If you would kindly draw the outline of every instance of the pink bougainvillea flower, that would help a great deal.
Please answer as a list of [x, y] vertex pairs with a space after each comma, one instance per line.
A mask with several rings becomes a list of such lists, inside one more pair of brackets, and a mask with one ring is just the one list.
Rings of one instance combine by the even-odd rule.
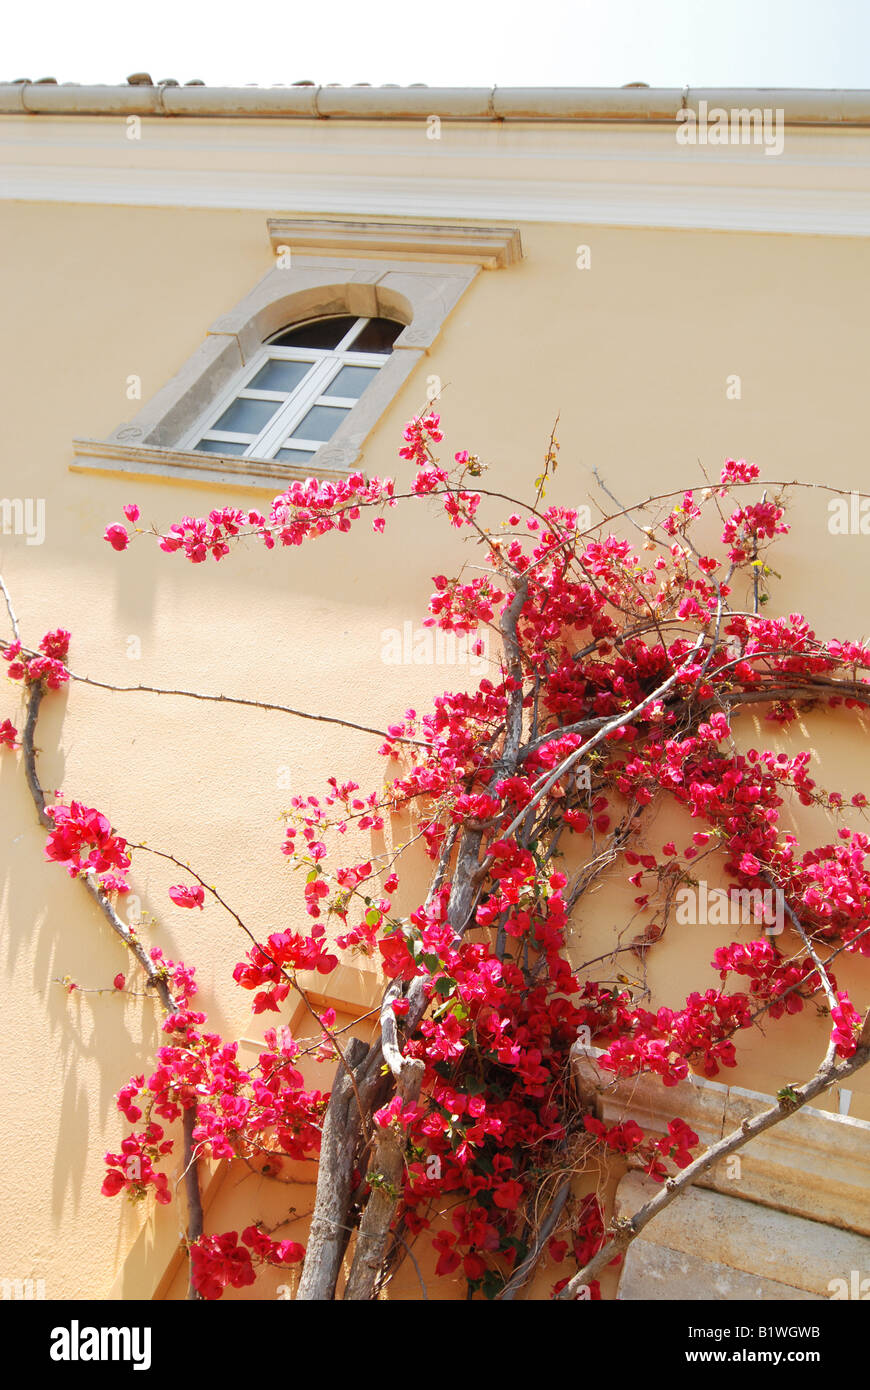
[[177, 885], [169, 888], [169, 896], [178, 906], [192, 909], [196, 907], [202, 909], [204, 901], [204, 890], [202, 886], [191, 887]]
[[117, 523], [108, 526], [104, 534], [104, 539], [111, 544], [116, 551], [122, 551], [126, 549], [129, 544], [129, 535], [125, 527]]

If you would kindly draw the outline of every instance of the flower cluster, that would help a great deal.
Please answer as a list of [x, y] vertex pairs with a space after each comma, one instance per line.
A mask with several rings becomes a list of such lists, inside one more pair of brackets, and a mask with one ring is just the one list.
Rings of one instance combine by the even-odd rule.
[[434, 580], [436, 592], [430, 600], [429, 609], [434, 617], [424, 620], [424, 625], [435, 625], [444, 630], [469, 633], [475, 631], [480, 623], [489, 623], [493, 620], [496, 608], [505, 598], [504, 592], [494, 587], [488, 578], [477, 578], [466, 584], [450, 581], [445, 576], [436, 576]]
[[172, 1198], [167, 1175], [156, 1166], [173, 1148], [173, 1142], [164, 1138], [164, 1129], [156, 1122], [150, 1122], [140, 1134], [132, 1133], [122, 1141], [120, 1154], [106, 1153], [107, 1172], [101, 1189], [103, 1195], [113, 1196], [123, 1191], [133, 1200], [142, 1199], [151, 1188], [157, 1202], [164, 1205], [169, 1204]]
[[47, 690], [57, 690], [70, 679], [66, 664], [71, 633], [63, 629], [57, 629], [46, 634], [40, 642], [39, 649], [42, 655], [27, 656], [22, 650], [21, 642], [17, 640], [7, 645], [2, 654], [7, 663], [7, 675], [14, 680], [21, 680], [27, 685], [43, 684]]
[[45, 852], [47, 858], [64, 866], [72, 877], [94, 875], [101, 888], [106, 892], [128, 893], [129, 887], [125, 874], [132, 862], [126, 851], [126, 839], [114, 834], [109, 819], [96, 809], [85, 807], [81, 802], [74, 801], [68, 806], [61, 802], [46, 808], [46, 813], [55, 826], [47, 840]]
[[[174, 1140], [165, 1138], [162, 1124], [174, 1125], [185, 1110], [196, 1109], [192, 1136], [199, 1156], [229, 1159], [240, 1157], [258, 1164], [261, 1173], [277, 1173], [287, 1158], [307, 1159], [318, 1153], [326, 1098], [319, 1091], [307, 1089], [295, 1062], [300, 1048], [285, 1029], [265, 1032], [265, 1047], [252, 1069], [239, 1067], [236, 1043], [225, 1044], [218, 1034], [205, 1031], [206, 1014], [189, 1007], [197, 988], [192, 968], [165, 959], [159, 947], [151, 949], [151, 958], [171, 992], [176, 1009], [164, 1019], [163, 1028], [171, 1040], [158, 1049], [154, 1072], [133, 1077], [117, 1094], [117, 1107], [131, 1125], [146, 1117], [146, 1128], [123, 1139], [120, 1154], [108, 1154], [103, 1193], [111, 1197], [123, 1191], [137, 1199], [152, 1187], [159, 1203], [171, 1200], [167, 1177], [158, 1164], [174, 1150]], [[302, 1247], [292, 1242], [271, 1242], [257, 1231], [243, 1234], [243, 1242], [268, 1263], [292, 1263], [302, 1258]], [[227, 1282], [239, 1286], [232, 1278], [208, 1284], [208, 1297], [218, 1297]], [[218, 1244], [205, 1243], [202, 1255], [226, 1253], [218, 1238]], [[238, 1255], [239, 1266], [229, 1260], [227, 1270], [245, 1266], [245, 1257]], [[215, 1278], [214, 1265], [202, 1278]]]
[[189, 1245], [193, 1286], [206, 1301], [219, 1299], [227, 1286], [240, 1288], [253, 1284], [256, 1278], [255, 1261], [259, 1265], [287, 1266], [300, 1262], [304, 1256], [304, 1247], [293, 1241], [273, 1241], [255, 1226], [250, 1226], [241, 1232], [241, 1245], [236, 1231], [214, 1236], [204, 1236]]

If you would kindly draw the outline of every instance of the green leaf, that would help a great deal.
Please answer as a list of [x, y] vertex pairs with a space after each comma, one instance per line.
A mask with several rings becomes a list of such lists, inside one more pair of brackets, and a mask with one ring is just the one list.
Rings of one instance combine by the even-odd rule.
[[440, 959], [437, 954], [424, 952], [421, 957], [422, 962], [431, 975], [439, 968], [440, 963]]
[[455, 986], [455, 982], [446, 976], [440, 976], [436, 981], [434, 986], [436, 993], [446, 998], [451, 994]]

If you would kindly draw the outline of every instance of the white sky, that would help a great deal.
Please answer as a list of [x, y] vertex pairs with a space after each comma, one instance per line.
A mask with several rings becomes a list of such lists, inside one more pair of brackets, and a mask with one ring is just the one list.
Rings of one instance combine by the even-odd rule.
[[322, 0], [318, 3], [249, 4], [225, 0], [20, 0], [7, 4], [0, 33], [0, 80], [52, 76], [63, 82], [121, 83], [134, 71], [148, 71], [155, 80], [201, 78], [210, 85], [276, 84], [311, 78], [315, 82], [506, 86], [619, 86], [635, 80], [659, 86], [870, 87], [870, 0], [597, 0]]

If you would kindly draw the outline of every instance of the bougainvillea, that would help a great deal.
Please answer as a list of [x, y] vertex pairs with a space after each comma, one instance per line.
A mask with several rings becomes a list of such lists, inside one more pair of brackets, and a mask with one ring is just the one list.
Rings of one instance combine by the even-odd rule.
[[[651, 1073], [669, 1089], [694, 1072], [711, 1078], [737, 1065], [741, 1032], [816, 1005], [831, 1016], [829, 1064], [858, 1055], [862, 1018], [830, 964], [839, 953], [870, 955], [870, 839], [843, 822], [845, 810], [867, 805], [859, 788], [844, 796], [816, 783], [811, 755], [743, 746], [736, 723], [743, 709], [762, 710], [772, 734], [807, 704], [849, 711], [870, 705], [870, 649], [858, 642], [819, 639], [802, 615], [762, 616], [758, 577], [764, 548], [787, 529], [784, 494], [747, 501], [734, 495], [760, 483], [756, 466], [729, 459], [716, 486], [669, 496], [637, 545], [602, 524], [583, 528], [578, 511], [544, 504], [544, 477], [530, 506], [516, 502], [501, 527], [484, 524], [483, 464], [464, 450], [447, 470], [434, 456], [441, 421], [431, 412], [408, 425], [400, 457], [416, 470], [408, 488], [353, 472], [345, 480], [293, 482], [266, 514], [225, 507], [154, 533], [162, 550], [201, 564], [250, 537], [272, 549], [347, 530], [368, 512], [378, 534], [397, 503], [436, 499], [448, 524], [475, 540], [490, 575], [435, 577], [427, 623], [473, 636], [490, 627], [501, 638], [502, 658], [474, 689], [443, 693], [422, 716], [410, 709], [383, 731], [386, 786], [370, 792], [332, 776], [324, 793], [294, 796], [281, 850], [305, 877], [292, 927], [255, 940], [233, 971], [256, 1012], [281, 1014], [291, 994], [307, 1000], [322, 1056], [342, 1059], [331, 1098], [305, 1086], [299, 1047], [284, 1025], [268, 1032], [256, 1065], [240, 1067], [236, 1045], [205, 1029], [192, 969], [149, 954], [168, 1000], [156, 1063], [121, 1089], [117, 1105], [133, 1129], [108, 1160], [103, 1192], [170, 1201], [165, 1167], [178, 1121], [189, 1114], [192, 1158], [242, 1159], [275, 1174], [287, 1160], [321, 1158], [309, 1251], [257, 1228], [198, 1236], [190, 1241], [193, 1288], [206, 1299], [254, 1282], [257, 1266], [304, 1263], [297, 1298], [333, 1298], [346, 1239], [330, 1239], [338, 1228], [359, 1233], [345, 1297], [372, 1297], [417, 1241], [431, 1242], [437, 1276], [463, 1275], [472, 1296], [508, 1297], [543, 1258], [553, 1266], [553, 1294], [575, 1296], [564, 1262], [580, 1271], [607, 1247], [609, 1226], [596, 1191], [569, 1196], [544, 1232], [542, 1197], [617, 1160], [671, 1186], [698, 1154], [699, 1136], [676, 1114], [661, 1134], [628, 1119], [606, 1124], [581, 1098], [572, 1080], [572, 1058], [585, 1049], [614, 1078]], [[702, 861], [716, 855], [710, 873], [762, 907], [744, 937], [710, 951], [719, 982], [652, 1011], [612, 966], [582, 965], [567, 937], [584, 895], [605, 872], [630, 888], [636, 934], [618, 946], [643, 960], [667, 928], [678, 888], [696, 885]], [[45, 812], [53, 824], [45, 852], [75, 876], [90, 876], [105, 900], [128, 891], [129, 847], [100, 812], [60, 800]], [[359, 953], [376, 961], [387, 981], [378, 1034], [370, 1046], [340, 1044], [331, 1009], [317, 1014], [298, 979], [301, 970], [328, 976]], [[58, 629], [32, 654], [13, 641], [4, 652], [11, 678], [52, 690], [67, 680], [68, 634]], [[379, 831], [398, 816], [411, 817], [413, 832], [393, 853], [354, 858], [341, 849], [347, 831]], [[794, 805], [820, 807], [837, 825], [830, 842], [801, 850], [783, 812]], [[426, 901], [399, 906], [403, 855], [433, 861]], [[683, 830], [659, 845], [651, 811], [670, 802]], [[201, 908], [211, 889], [201, 881], [168, 890], [176, 907]], [[104, 537], [119, 552], [132, 541], [126, 526], [114, 522]], [[12, 748], [17, 732], [6, 720], [0, 739]], [[132, 502], [123, 511], [134, 528], [140, 511]], [[600, 1296], [593, 1279], [579, 1296]], [[773, 932], [772, 894], [782, 918]]]

